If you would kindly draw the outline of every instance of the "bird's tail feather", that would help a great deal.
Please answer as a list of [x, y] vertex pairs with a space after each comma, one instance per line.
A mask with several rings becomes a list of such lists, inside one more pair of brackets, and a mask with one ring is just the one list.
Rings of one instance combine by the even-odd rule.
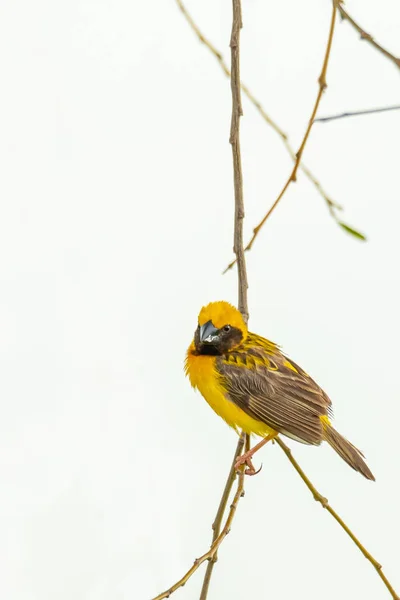
[[355, 470], [361, 473], [365, 477], [370, 480], [375, 480], [374, 476], [363, 459], [363, 454], [352, 444], [334, 429], [330, 424], [324, 423], [324, 438], [343, 460]]

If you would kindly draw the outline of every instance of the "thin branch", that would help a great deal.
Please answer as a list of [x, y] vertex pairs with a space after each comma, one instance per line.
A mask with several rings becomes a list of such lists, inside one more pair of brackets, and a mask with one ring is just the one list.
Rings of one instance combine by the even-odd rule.
[[344, 118], [363, 115], [366, 115], [391, 111], [398, 110], [400, 109], [400, 105], [396, 105], [392, 106], [384, 107], [372, 109], [368, 109], [356, 111], [346, 112], [339, 114], [324, 117], [316, 118], [313, 122], [327, 122]]
[[[323, 93], [327, 86], [326, 77], [334, 32], [336, 17], [336, 12], [338, 4], [338, 0], [333, 0], [333, 4], [331, 20], [328, 38], [324, 56], [323, 66], [318, 80], [319, 86], [318, 92], [307, 128], [302, 141], [296, 155], [296, 160], [293, 168], [286, 182], [276, 200], [258, 225], [254, 228], [252, 237], [244, 250], [249, 251], [263, 226], [270, 216], [282, 198], [291, 183], [296, 181], [297, 173], [305, 147], [309, 137], [310, 133]], [[228, 265], [224, 272], [225, 274], [236, 263], [236, 259]]]
[[[243, 221], [245, 215], [243, 193], [243, 181], [240, 145], [240, 118], [243, 114], [241, 99], [240, 64], [240, 32], [242, 25], [241, 0], [232, 0], [233, 10], [232, 28], [230, 44], [231, 52], [231, 80], [232, 110], [230, 134], [229, 140], [232, 148], [235, 204], [234, 219], [234, 250], [238, 264], [238, 307], [246, 323], [248, 322], [249, 315], [247, 294], [248, 286], [243, 240]], [[226, 504], [235, 476], [235, 465], [236, 459], [234, 458], [213, 526], [214, 531], [213, 538], [213, 544], [219, 534], [219, 530]], [[199, 600], [206, 600], [213, 569], [218, 556], [215, 552], [207, 567]], [[243, 448], [243, 439], [246, 439], [246, 452], [250, 447], [250, 435], [242, 433], [240, 439], [242, 443], [240, 447], [240, 454]], [[235, 453], [235, 457], [239, 455], [239, 444]]]
[[242, 23], [241, 4], [240, 0], [233, 0], [233, 21], [230, 45], [231, 51], [231, 81], [232, 103], [232, 113], [230, 135], [230, 143], [232, 147], [234, 182], [235, 210], [234, 245], [234, 251], [238, 265], [238, 307], [246, 323], [249, 317], [247, 294], [248, 285], [246, 267], [243, 245], [243, 222], [244, 218], [243, 183], [240, 143], [240, 118], [243, 114], [241, 99], [240, 76], [240, 31], [242, 27]]
[[[264, 120], [279, 136], [293, 161], [296, 162], [296, 152], [289, 142], [288, 136], [267, 113], [260, 102], [245, 84], [241, 82], [241, 89], [243, 93], [254, 106]], [[205, 36], [194, 21], [181, 0], [176, 0], [177, 4], [186, 20], [198, 38], [210, 51], [216, 59], [222, 70], [229, 79], [230, 77], [230, 71], [224, 59], [222, 54]], [[337, 221], [337, 217], [333, 210], [342, 210], [341, 206], [331, 199], [319, 181], [302, 162], [299, 167], [307, 177], [313, 184], [326, 203], [331, 216]]]
[[380, 44], [376, 42], [372, 36], [368, 33], [356, 22], [342, 6], [344, 0], [338, 0], [338, 10], [340, 14], [343, 19], [348, 21], [356, 31], [360, 34], [361, 40], [364, 40], [371, 44], [372, 46], [395, 64], [400, 69], [400, 59], [381, 46]]
[[[214, 544], [220, 534], [220, 530], [223, 517], [232, 488], [237, 475], [235, 464], [238, 457], [242, 454], [244, 443], [244, 435], [242, 434], [239, 439], [234, 455], [232, 463], [216, 515], [216, 516], [212, 525], [213, 532], [212, 545]], [[209, 560], [203, 582], [200, 598], [200, 600], [206, 600], [209, 586], [214, 566], [218, 559], [217, 552], [215, 552], [214, 556]], [[249, 444], [249, 436], [246, 435], [246, 452]]]
[[[240, 498], [244, 496], [244, 470], [241, 470], [238, 477], [238, 484], [236, 492], [230, 508], [228, 516], [223, 529], [214, 542], [209, 550], [199, 558], [195, 560], [193, 565], [182, 578], [167, 590], [152, 599], [153, 600], [162, 600], [170, 597], [171, 594], [184, 585], [203, 563], [208, 560], [212, 561], [216, 555], [218, 549], [225, 538], [229, 534], [231, 526]], [[243, 434], [240, 439], [241, 441], [241, 448], [240, 453], [243, 451], [244, 438]]]
[[393, 600], [400, 600], [394, 589], [382, 570], [382, 565], [370, 554], [342, 519], [330, 505], [329, 506], [328, 500], [319, 493], [294, 458], [290, 449], [279, 437], [274, 438], [285, 454], [312, 494], [315, 500], [321, 504], [323, 508], [327, 510], [352, 540], [368, 561], [372, 564], [388, 590], [392, 596]]
[[[232, 67], [231, 72], [232, 108], [232, 115], [229, 141], [232, 147], [235, 201], [234, 226], [234, 249], [238, 263], [238, 306], [247, 324], [249, 314], [247, 296], [248, 285], [243, 244], [243, 224], [244, 214], [243, 183], [240, 147], [240, 118], [243, 114], [241, 102], [240, 67], [240, 31], [242, 27], [241, 0], [233, 0], [233, 14], [231, 38], [230, 42]], [[200, 600], [206, 600], [213, 569], [218, 557], [216, 552], [229, 531], [240, 497], [244, 496], [244, 485], [245, 467], [241, 469], [238, 478], [238, 486], [224, 528], [220, 531], [222, 521], [233, 484], [237, 475], [235, 465], [238, 457], [242, 454], [244, 445], [248, 451], [250, 447], [250, 436], [242, 432], [238, 442], [225, 486], [212, 527], [213, 531], [212, 543], [209, 551], [199, 558], [184, 576], [170, 588], [152, 600], [162, 600], [169, 597], [172, 593], [185, 584], [204, 561], [209, 560], [202, 586]]]

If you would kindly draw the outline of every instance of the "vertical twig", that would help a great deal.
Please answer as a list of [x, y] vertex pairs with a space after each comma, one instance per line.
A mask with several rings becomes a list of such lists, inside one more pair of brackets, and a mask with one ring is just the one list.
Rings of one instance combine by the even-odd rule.
[[[230, 142], [232, 147], [235, 201], [234, 226], [234, 250], [238, 263], [238, 306], [247, 324], [249, 315], [247, 297], [247, 291], [248, 287], [243, 242], [243, 223], [244, 215], [243, 184], [240, 149], [240, 119], [242, 115], [240, 73], [240, 30], [242, 26], [241, 4], [240, 0], [233, 0], [233, 14], [231, 38], [230, 42], [232, 63], [231, 68], [232, 114], [230, 134]], [[235, 464], [238, 457], [242, 454], [244, 445], [248, 451], [250, 447], [250, 436], [242, 432], [239, 439], [226, 483], [212, 527], [213, 531], [212, 543], [209, 551], [202, 555], [179, 581], [152, 600], [162, 600], [168, 597], [186, 583], [203, 562], [208, 561], [207, 567], [201, 591], [200, 600], [206, 600], [213, 569], [217, 559], [218, 548], [230, 531], [231, 524], [240, 499], [244, 494], [244, 468], [239, 472], [237, 489], [225, 524], [221, 532], [221, 524], [236, 475]]]
[[[223, 529], [207, 552], [195, 560], [193, 565], [182, 578], [169, 588], [151, 600], [163, 600], [170, 597], [175, 591], [184, 586], [191, 577], [205, 561], [212, 561], [217, 552], [219, 547], [225, 538], [230, 532], [231, 525], [240, 499], [244, 494], [244, 479], [245, 475], [244, 470], [241, 470], [238, 476], [238, 486], [232, 502], [229, 508], [229, 513]], [[243, 436], [241, 436], [240, 440], [244, 440]]]
[[248, 285], [243, 243], [243, 222], [245, 214], [244, 210], [243, 189], [243, 181], [241, 160], [240, 139], [240, 118], [243, 114], [241, 99], [240, 72], [240, 31], [242, 27], [242, 19], [241, 4], [240, 0], [233, 0], [233, 18], [231, 38], [230, 42], [231, 54], [231, 81], [232, 103], [232, 113], [230, 135], [230, 143], [232, 147], [234, 182], [235, 208], [234, 247], [234, 251], [238, 265], [238, 307], [246, 323], [249, 317], [247, 294]]
[[[236, 478], [237, 474], [235, 467], [236, 460], [242, 453], [245, 440], [245, 436], [242, 434], [239, 439], [234, 455], [232, 463], [221, 499], [212, 527], [213, 531], [212, 544], [213, 545], [220, 534], [220, 530], [223, 517], [232, 488], [234, 482]], [[200, 595], [200, 600], [206, 600], [210, 582], [214, 566], [218, 559], [217, 551], [213, 557], [209, 559]]]
[[[231, 52], [231, 78], [232, 110], [230, 134], [229, 142], [232, 148], [235, 204], [234, 219], [234, 251], [238, 265], [238, 307], [246, 323], [248, 322], [249, 315], [247, 294], [248, 286], [243, 240], [243, 221], [245, 215], [243, 193], [243, 181], [240, 145], [240, 118], [243, 114], [241, 99], [240, 60], [240, 32], [242, 25], [241, 0], [233, 0], [233, 14], [230, 44]], [[220, 527], [228, 498], [235, 478], [235, 463], [238, 456], [242, 453], [244, 438], [246, 443], [246, 450], [250, 445], [250, 437], [242, 432], [234, 457], [225, 488], [217, 512], [216, 518], [213, 524], [213, 544], [218, 537]], [[206, 600], [213, 569], [218, 556], [215, 552], [207, 567], [199, 600]]]

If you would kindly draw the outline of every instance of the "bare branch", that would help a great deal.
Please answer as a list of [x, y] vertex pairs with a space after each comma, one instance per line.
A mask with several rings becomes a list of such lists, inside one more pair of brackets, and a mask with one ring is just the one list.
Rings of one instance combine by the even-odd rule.
[[393, 105], [395, 106], [390, 106], [378, 108], [355, 111], [346, 112], [339, 114], [324, 117], [316, 118], [313, 122], [327, 122], [344, 118], [363, 115], [367, 115], [384, 112], [398, 110], [400, 109], [400, 105]]
[[[240, 74], [240, 31], [242, 27], [241, 0], [233, 0], [233, 13], [231, 38], [230, 42], [232, 66], [231, 70], [232, 114], [229, 140], [232, 147], [235, 203], [234, 222], [234, 249], [238, 263], [238, 306], [247, 324], [249, 314], [248, 310], [247, 291], [248, 287], [243, 242], [243, 224], [244, 214], [243, 183], [240, 147], [240, 117], [242, 116]], [[218, 557], [216, 552], [229, 531], [240, 497], [244, 496], [244, 466], [239, 474], [237, 490], [232, 503], [224, 528], [220, 531], [222, 521], [233, 485], [237, 475], [235, 465], [238, 457], [242, 454], [244, 445], [246, 445], [246, 452], [250, 447], [250, 436], [242, 431], [235, 451], [234, 456], [212, 528], [213, 532], [212, 542], [210, 550], [201, 556], [180, 580], [167, 590], [156, 597], [152, 600], [162, 600], [170, 595], [186, 583], [203, 562], [209, 560], [202, 586], [200, 600], [206, 600], [213, 569]], [[196, 31], [196, 26], [189, 18], [189, 22]], [[178, 1], [179, 6], [184, 10], [180, 2]]]
[[352, 540], [366, 558], [374, 567], [385, 585], [392, 596], [393, 600], [400, 600], [394, 589], [382, 570], [382, 565], [370, 554], [343, 520], [329, 504], [327, 499], [322, 496], [316, 489], [294, 458], [290, 449], [279, 437], [274, 438], [281, 448], [312, 494], [315, 500], [321, 504], [323, 508], [327, 510]]
[[[241, 497], [244, 496], [244, 469], [239, 473], [237, 490], [233, 499], [225, 525], [221, 532], [215, 540], [209, 551], [208, 551], [199, 558], [195, 560], [193, 565], [182, 578], [167, 590], [152, 599], [153, 600], [162, 600], [170, 597], [171, 594], [184, 585], [203, 563], [208, 560], [212, 561], [216, 555], [219, 547], [230, 531], [230, 527], [234, 517], [238, 503]], [[242, 453], [244, 441], [244, 436], [242, 435], [239, 442], [241, 446], [238, 454]]]
[[[230, 45], [231, 51], [231, 78], [232, 110], [230, 134], [229, 140], [232, 147], [235, 204], [234, 219], [234, 250], [238, 264], [238, 307], [247, 324], [249, 316], [247, 293], [248, 286], [243, 241], [243, 221], [245, 215], [243, 193], [243, 182], [240, 147], [240, 118], [243, 114], [241, 100], [240, 63], [240, 31], [242, 27], [241, 0], [233, 0], [233, 15]], [[213, 538], [213, 544], [219, 533], [219, 529], [235, 476], [235, 466], [236, 458], [234, 458], [213, 526], [214, 531]], [[200, 600], [206, 600], [214, 565], [217, 559], [216, 553], [208, 564], [201, 591]], [[246, 451], [250, 446], [250, 437], [242, 432], [240, 440], [246, 439]], [[241, 446], [236, 448], [235, 457], [242, 453], [243, 441]]]
[[400, 69], [400, 58], [395, 56], [375, 41], [373, 37], [362, 28], [349, 14], [342, 6], [344, 0], [338, 0], [338, 9], [340, 14], [343, 19], [348, 21], [352, 26], [360, 35], [361, 40], [365, 40], [381, 53], [387, 58], [393, 62]]
[[[296, 162], [296, 152], [289, 142], [288, 136], [267, 113], [260, 102], [245, 84], [241, 83], [241, 89], [243, 93], [254, 106], [264, 120], [279, 136], [293, 161]], [[222, 55], [210, 41], [205, 36], [194, 21], [181, 0], [176, 1], [183, 15], [198, 38], [210, 51], [216, 59], [225, 75], [230, 78], [230, 71]], [[326, 203], [331, 216], [337, 220], [334, 209], [341, 210], [341, 206], [332, 200], [319, 181], [305, 165], [302, 163], [298, 166], [313, 184]]]
[[232, 102], [232, 112], [230, 136], [229, 140], [232, 148], [234, 179], [235, 211], [234, 246], [234, 251], [238, 265], [238, 307], [246, 323], [249, 317], [247, 294], [248, 285], [244, 252], [243, 245], [243, 223], [244, 217], [243, 182], [241, 161], [240, 140], [240, 118], [243, 113], [241, 101], [240, 74], [240, 31], [242, 27], [242, 20], [240, 0], [233, 0], [233, 21], [230, 45], [231, 51], [231, 80]]
[[[250, 446], [250, 439], [248, 435], [245, 436], [242, 434], [239, 439], [234, 455], [231, 467], [216, 515], [215, 519], [212, 525], [213, 533], [212, 544], [214, 544], [220, 533], [221, 524], [228, 500], [237, 474], [235, 467], [236, 460], [242, 453], [245, 438], [245, 450], [247, 451]], [[204, 578], [200, 596], [200, 600], [206, 600], [210, 582], [214, 566], [218, 559], [217, 553], [209, 560]]]
[[[333, 4], [331, 20], [328, 38], [324, 56], [323, 66], [318, 80], [319, 86], [318, 92], [307, 128], [302, 141], [296, 155], [296, 160], [293, 168], [286, 182], [276, 200], [258, 225], [254, 228], [252, 237], [244, 250], [246, 251], [250, 250], [261, 229], [272, 213], [282, 198], [291, 183], [296, 181], [297, 173], [305, 147], [309, 137], [310, 133], [323, 93], [327, 86], [326, 79], [327, 70], [331, 49], [334, 32], [336, 17], [336, 12], [338, 4], [338, 0], [333, 0]], [[236, 263], [237, 258], [226, 267], [224, 274]]]

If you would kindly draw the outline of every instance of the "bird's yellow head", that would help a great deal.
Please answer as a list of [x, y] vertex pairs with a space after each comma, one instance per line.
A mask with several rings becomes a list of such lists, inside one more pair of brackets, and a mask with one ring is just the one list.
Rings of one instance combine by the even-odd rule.
[[199, 314], [198, 321], [198, 326], [194, 336], [194, 344], [196, 353], [210, 355], [220, 355], [236, 347], [246, 339], [247, 335], [247, 327], [240, 312], [234, 306], [227, 302], [223, 301], [212, 302], [202, 308]]

